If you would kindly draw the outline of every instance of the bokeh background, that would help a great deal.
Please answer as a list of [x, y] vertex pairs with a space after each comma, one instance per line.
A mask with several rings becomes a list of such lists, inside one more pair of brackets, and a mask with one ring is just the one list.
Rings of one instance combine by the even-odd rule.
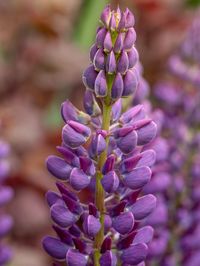
[[[32, 1], [22, 0], [0, 0], [0, 119], [2, 123], [2, 132], [4, 139], [11, 144], [11, 153], [10, 157], [11, 171], [7, 183], [13, 187], [16, 193], [13, 201], [9, 204], [7, 212], [14, 216], [14, 227], [7, 240], [14, 250], [14, 257], [9, 266], [45, 266], [50, 265], [50, 259], [41, 248], [41, 238], [51, 231], [50, 224], [49, 211], [45, 201], [45, 192], [49, 189], [54, 189], [54, 178], [45, 170], [45, 158], [51, 154], [56, 154], [55, 146], [61, 144], [60, 133], [62, 125], [60, 114], [60, 104], [68, 97], [77, 107], [82, 108], [82, 101], [84, 89], [81, 79], [82, 73], [89, 62], [88, 51], [94, 40], [96, 27], [100, 13], [108, 2], [104, 0], [36, 0]], [[129, 7], [136, 17], [137, 47], [140, 53], [140, 59], [144, 67], [144, 75], [151, 86], [163, 78], [168, 79], [166, 64], [168, 58], [174, 52], [182, 41], [193, 18], [198, 0], [128, 0], [118, 1], [112, 0], [111, 5], [115, 8], [118, 2], [121, 8]]]

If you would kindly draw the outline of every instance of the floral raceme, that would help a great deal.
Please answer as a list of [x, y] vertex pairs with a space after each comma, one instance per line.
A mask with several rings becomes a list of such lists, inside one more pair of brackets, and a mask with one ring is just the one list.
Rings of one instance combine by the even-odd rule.
[[[65, 261], [68, 266], [85, 265], [99, 265], [103, 266], [126, 265], [143, 265], [148, 252], [148, 245], [153, 235], [153, 230], [151, 226], [138, 227], [139, 223], [153, 211], [156, 205], [156, 198], [151, 194], [141, 195], [141, 189], [151, 180], [151, 167], [155, 161], [155, 152], [151, 149], [146, 149], [146, 145], [152, 141], [156, 135], [157, 128], [155, 123], [147, 116], [143, 106], [138, 103], [122, 114], [122, 99], [135, 93], [141, 78], [138, 63], [138, 53], [134, 46], [136, 35], [134, 28], [134, 16], [127, 8], [125, 12], [121, 12], [119, 8], [115, 11], [111, 11], [108, 5], [100, 16], [101, 25], [97, 28], [96, 41], [90, 51], [91, 65], [84, 71], [83, 79], [86, 89], [84, 100], [85, 113], [79, 110], [68, 100], [61, 105], [61, 114], [66, 124], [62, 130], [62, 144], [56, 148], [61, 156], [49, 156], [46, 161], [49, 172], [59, 180], [56, 185], [59, 192], [48, 191], [46, 196], [56, 236], [47, 236], [42, 239], [43, 246], [47, 253], [55, 259], [54, 265], [60, 265], [58, 261]], [[79, 199], [77, 192], [87, 188], [91, 191], [91, 201], [82, 203]]]
[[4, 183], [6, 178], [7, 178], [9, 171], [9, 165], [6, 159], [9, 153], [10, 148], [8, 144], [0, 138], [0, 265], [5, 265], [10, 260], [12, 256], [12, 252], [11, 248], [4, 244], [2, 240], [2, 238], [6, 236], [12, 227], [13, 224], [13, 220], [11, 216], [4, 214], [2, 208], [12, 199], [13, 195], [13, 191], [10, 187], [5, 185]]

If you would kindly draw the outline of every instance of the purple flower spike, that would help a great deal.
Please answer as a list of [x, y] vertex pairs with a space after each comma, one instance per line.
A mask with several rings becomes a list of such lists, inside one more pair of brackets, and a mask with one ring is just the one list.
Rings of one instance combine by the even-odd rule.
[[146, 184], [148, 183], [151, 177], [151, 171], [149, 167], [143, 166], [144, 167], [136, 168], [131, 172], [129, 174], [125, 175], [123, 181], [126, 186], [131, 189], [136, 190], [141, 188]]
[[100, 266], [116, 266], [117, 264], [117, 258], [115, 254], [109, 250], [106, 251], [106, 252], [102, 254], [99, 260]]
[[98, 48], [104, 47], [103, 46], [104, 42], [107, 31], [105, 28], [101, 28], [98, 32], [96, 36], [96, 41]]
[[81, 253], [74, 249], [70, 249], [67, 251], [66, 258], [66, 262], [68, 266], [77, 266], [75, 265], [82, 266], [86, 266], [87, 264], [87, 259], [85, 255]]
[[135, 19], [133, 14], [132, 13], [127, 7], [125, 13], [126, 13], [126, 17], [125, 28], [132, 28], [133, 27], [135, 23]]
[[48, 156], [48, 157], [46, 161], [46, 165], [49, 172], [56, 177], [62, 180], [68, 180], [72, 169], [72, 167], [65, 162], [66, 161], [62, 159], [59, 157], [55, 156], [51, 155], [53, 156]]
[[95, 173], [95, 167], [93, 161], [89, 158], [83, 157], [78, 158], [80, 159], [80, 166], [82, 167], [80, 167], [86, 175], [93, 176]]
[[90, 181], [90, 180], [87, 175], [83, 172], [84, 171], [78, 168], [74, 168], [71, 173], [70, 176], [70, 183], [73, 189], [77, 190], [78, 191], [79, 191], [85, 188], [89, 185]]
[[136, 34], [134, 29], [129, 29], [126, 34], [125, 37], [123, 47], [123, 49], [128, 51], [129, 50], [132, 48], [136, 40]]
[[96, 42], [91, 48], [90, 51], [90, 59], [93, 64], [93, 62], [94, 58], [96, 53], [98, 49]]
[[119, 20], [118, 29], [119, 31], [123, 31], [125, 28], [126, 20], [126, 16], [125, 12], [122, 12], [120, 22]]
[[124, 84], [123, 85], [123, 80], [121, 75], [118, 71], [117, 73], [111, 89], [111, 98], [115, 100], [120, 98], [122, 96]]
[[135, 148], [137, 144], [137, 135], [135, 131], [133, 130], [125, 136], [120, 138], [121, 139], [117, 140], [117, 145], [120, 150], [124, 153], [127, 154], [133, 151], [134, 147]]
[[123, 40], [122, 33], [120, 32], [115, 42], [114, 47], [114, 52], [116, 53], [120, 53], [123, 47]]
[[138, 145], [144, 145], [148, 143], [156, 136], [157, 130], [157, 126], [152, 120], [151, 122], [142, 127], [137, 130], [138, 140]]
[[48, 254], [53, 257], [57, 259], [61, 260], [65, 259], [67, 251], [68, 251], [69, 247], [69, 246], [62, 242], [57, 238], [51, 237], [52, 236], [47, 236], [42, 239], [42, 243], [43, 247]]
[[95, 85], [95, 81], [98, 74], [98, 73], [95, 69], [92, 63], [84, 72], [82, 78], [82, 80], [84, 84], [86, 87], [87, 88], [93, 91], [94, 91]]
[[52, 220], [57, 224], [62, 227], [69, 227], [73, 225], [77, 220], [76, 216], [68, 210], [69, 209], [64, 206], [59, 204], [53, 204], [50, 210]]
[[56, 146], [57, 150], [64, 156], [66, 162], [72, 166], [74, 167], [78, 167], [80, 166], [79, 159], [76, 155], [67, 148], [65, 148], [61, 146]]
[[151, 214], [154, 209], [155, 209], [156, 205], [156, 197], [151, 194], [147, 194], [149, 195], [146, 195], [137, 199], [136, 203], [134, 204], [130, 207], [130, 211], [134, 214], [135, 220], [141, 220], [145, 218], [150, 214]]
[[113, 74], [115, 72], [116, 66], [116, 61], [115, 56], [113, 51], [112, 50], [108, 56], [106, 64], [106, 72], [109, 74]]
[[10, 170], [10, 166], [8, 162], [4, 160], [1, 160], [0, 163], [0, 182], [5, 181], [3, 180], [7, 177]]
[[103, 166], [102, 170], [102, 174], [104, 175], [108, 173], [109, 172], [114, 170], [115, 158], [116, 157], [112, 155], [110, 156], [109, 156]]
[[106, 7], [102, 12], [100, 16], [100, 19], [102, 23], [103, 23], [106, 28], [107, 26], [108, 28], [110, 19], [111, 15], [111, 12], [110, 5], [107, 5]]
[[85, 111], [91, 116], [95, 116], [93, 117], [97, 116], [101, 114], [101, 110], [98, 105], [96, 101], [92, 92], [88, 90], [86, 90], [84, 98], [84, 105]]
[[128, 211], [128, 212], [123, 213], [118, 216], [113, 220], [113, 224], [112, 224], [114, 229], [121, 234], [123, 234], [123, 235], [128, 233], [133, 229], [134, 223], [134, 217], [132, 213], [133, 212]]
[[111, 34], [109, 30], [106, 34], [104, 41], [104, 45], [103, 45], [105, 53], [106, 52], [110, 52], [112, 49], [112, 43]]
[[1, 216], [0, 221], [0, 237], [4, 237], [11, 229], [13, 225], [13, 221], [12, 217], [8, 215], [3, 215], [5, 216]]
[[125, 97], [129, 96], [135, 92], [137, 88], [138, 84], [138, 80], [134, 72], [130, 70], [129, 69], [126, 73], [125, 77], [124, 78], [124, 90], [122, 96]]
[[0, 187], [0, 207], [1, 207], [5, 204], [9, 202], [13, 197], [14, 193], [12, 188], [8, 186], [4, 186]]
[[127, 52], [123, 50], [119, 58], [119, 60], [117, 66], [117, 71], [123, 74], [126, 73], [127, 70], [129, 65], [129, 61], [128, 57]]
[[3, 245], [1, 245], [0, 254], [0, 265], [3, 265], [8, 263], [11, 259], [13, 255], [13, 253], [11, 249], [7, 246]]
[[107, 96], [107, 86], [105, 72], [104, 70], [101, 70], [98, 75], [95, 82], [95, 93], [97, 97], [103, 97]]
[[92, 237], [94, 237], [99, 231], [101, 227], [101, 224], [97, 218], [96, 218], [92, 215], [87, 215], [84, 220], [83, 225], [83, 229], [86, 234]]
[[110, 172], [103, 176], [102, 180], [101, 178], [101, 183], [105, 191], [109, 193], [112, 193], [117, 190], [117, 189], [119, 185], [119, 180], [117, 175], [114, 171], [110, 171]]
[[105, 55], [103, 49], [104, 48], [100, 48], [95, 55], [94, 60], [94, 65], [96, 70], [104, 70], [105, 64]]
[[150, 226], [146, 226], [144, 227], [139, 230], [138, 231], [133, 241], [133, 244], [143, 243], [148, 244], [150, 243], [153, 237], [154, 231], [152, 227]]
[[127, 52], [129, 64], [128, 68], [130, 69], [134, 67], [136, 64], [139, 58], [138, 52], [137, 51], [135, 47], [131, 48], [131, 49], [128, 53]]
[[111, 31], [115, 31], [116, 29], [116, 22], [115, 15], [116, 14], [112, 13], [109, 24], [109, 27]]
[[140, 244], [134, 244], [129, 247], [130, 248], [125, 249], [120, 257], [121, 260], [128, 264], [135, 265], [139, 264], [141, 262], [146, 258], [148, 249], [147, 245], [143, 243], [138, 243]]

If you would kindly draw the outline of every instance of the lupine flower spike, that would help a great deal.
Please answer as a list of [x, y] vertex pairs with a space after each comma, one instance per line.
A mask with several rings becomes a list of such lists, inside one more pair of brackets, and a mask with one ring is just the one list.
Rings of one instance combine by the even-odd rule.
[[[56, 184], [59, 192], [47, 191], [46, 199], [50, 209], [50, 215], [54, 223], [53, 228], [57, 236], [47, 236], [43, 238], [42, 243], [45, 250], [55, 260], [53, 265], [59, 265], [59, 261], [65, 261], [67, 266], [88, 265], [113, 266], [117, 265], [144, 265], [144, 261], [148, 253], [148, 245], [151, 241], [153, 234], [153, 229], [149, 225], [143, 228], [138, 226], [154, 209], [156, 205], [156, 199], [153, 194], [140, 195], [142, 188], [151, 180], [151, 167], [155, 160], [155, 152], [151, 149], [144, 150], [144, 146], [153, 141], [157, 132], [157, 127], [151, 118], [148, 118], [142, 105], [138, 104], [121, 114], [123, 98], [133, 95], [136, 91], [139, 85], [141, 77], [137, 64], [138, 60], [138, 53], [135, 47], [136, 34], [134, 28], [134, 15], [127, 9], [122, 13], [118, 7], [116, 11], [111, 11], [109, 4], [102, 13], [96, 36], [96, 42], [90, 49], [90, 64], [83, 74], [83, 82], [86, 87], [84, 102], [85, 113], [78, 110], [68, 100], [62, 104], [61, 114], [65, 123], [62, 132], [62, 144], [56, 148], [62, 156], [48, 156], [46, 163], [48, 171], [59, 180]], [[86, 188], [91, 190], [91, 202], [81, 203], [76, 193]]]
[[5, 180], [7, 177], [9, 173], [9, 164], [6, 158], [8, 156], [10, 149], [9, 145], [7, 143], [0, 139], [0, 265], [4, 265], [8, 263], [10, 260], [12, 256], [12, 251], [10, 247], [4, 244], [2, 238], [6, 236], [12, 227], [13, 223], [13, 220], [11, 216], [4, 214], [2, 208], [12, 199], [13, 195], [13, 191], [11, 187], [5, 185]]

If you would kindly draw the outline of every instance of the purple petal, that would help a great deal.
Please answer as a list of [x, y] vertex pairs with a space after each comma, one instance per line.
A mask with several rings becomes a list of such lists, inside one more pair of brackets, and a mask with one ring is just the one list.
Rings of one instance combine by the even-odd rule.
[[126, 234], [130, 232], [133, 228], [134, 224], [134, 217], [132, 213], [132, 212], [127, 211], [129, 212], [127, 212], [123, 213], [118, 216], [113, 220], [113, 224], [112, 224], [114, 229], [121, 234]]
[[50, 209], [51, 217], [53, 221], [62, 227], [68, 227], [73, 225], [77, 220], [77, 219], [74, 214], [69, 211], [66, 207], [59, 204], [54, 204]]
[[117, 174], [113, 171], [108, 172], [106, 175], [105, 174], [101, 180], [101, 183], [105, 191], [109, 193], [112, 193], [117, 190], [117, 189], [119, 185], [119, 180]]
[[68, 246], [62, 242], [57, 238], [51, 237], [52, 236], [47, 236], [42, 239], [42, 244], [45, 251], [51, 256], [57, 259], [64, 260], [66, 256], [66, 254], [69, 248], [69, 246]]
[[136, 64], [139, 58], [139, 56], [138, 52], [134, 46], [132, 49], [131, 47], [131, 50], [127, 53], [128, 57], [129, 65], [128, 67], [129, 69], [134, 67]]
[[117, 265], [117, 258], [115, 254], [109, 250], [108, 250], [103, 254], [102, 254], [99, 260], [100, 266], [113, 266]]
[[103, 166], [102, 170], [102, 174], [104, 175], [108, 173], [109, 172], [114, 170], [115, 161], [115, 157], [116, 156], [113, 155], [109, 156], [106, 160], [106, 161]]
[[136, 265], [143, 261], [146, 257], [147, 255], [148, 247], [143, 243], [138, 243], [140, 244], [135, 244], [130, 246], [129, 248], [125, 249], [120, 257], [120, 259], [126, 263], [133, 265]]
[[88, 177], [81, 169], [75, 168], [74, 168], [71, 173], [70, 176], [70, 183], [73, 189], [77, 190], [78, 191], [79, 191], [85, 188], [89, 185], [90, 181]]
[[134, 29], [129, 29], [126, 34], [125, 37], [124, 42], [123, 49], [128, 50], [130, 50], [133, 46], [136, 40], [136, 34]]
[[69, 125], [68, 124], [64, 126], [62, 132], [62, 137], [65, 144], [66, 145], [71, 148], [76, 148], [80, 146], [86, 142], [87, 140], [87, 138], [83, 136], [85, 135], [79, 133], [75, 130]]
[[106, 79], [105, 72], [106, 71], [102, 70], [98, 73], [95, 83], [95, 93], [97, 97], [105, 97], [107, 94], [107, 84]]
[[113, 105], [111, 114], [112, 118], [112, 121], [115, 122], [118, 120], [119, 120], [120, 114], [121, 116], [122, 104], [122, 100], [120, 97], [120, 99], [116, 101]]
[[95, 53], [94, 61], [94, 65], [96, 70], [104, 70], [105, 64], [105, 55], [103, 49], [104, 48], [99, 48], [96, 54]]
[[90, 59], [93, 64], [93, 62], [94, 58], [96, 53], [98, 49], [96, 42], [90, 49]]
[[4, 186], [0, 187], [0, 207], [1, 207], [5, 204], [9, 202], [13, 197], [14, 193], [12, 188], [8, 186]]
[[70, 246], [73, 246], [73, 243], [71, 235], [68, 230], [63, 229], [55, 225], [52, 226], [53, 228], [56, 232], [61, 241], [66, 244]]
[[84, 232], [88, 235], [92, 237], [93, 237], [98, 233], [101, 228], [101, 224], [97, 218], [96, 218], [92, 215], [87, 215], [84, 220], [83, 225]]
[[56, 146], [57, 150], [64, 156], [65, 161], [69, 164], [74, 167], [79, 167], [80, 165], [78, 157], [72, 152], [71, 152], [69, 148], [65, 147], [67, 148], [65, 148], [61, 146]]
[[98, 48], [103, 47], [104, 42], [107, 31], [105, 28], [101, 28], [98, 32], [96, 36], [96, 41]]
[[126, 73], [125, 77], [124, 78], [124, 90], [122, 96], [125, 97], [129, 96], [135, 92], [137, 88], [138, 84], [138, 81], [136, 76], [134, 72], [130, 70], [129, 69]]
[[136, 168], [131, 172], [130, 173], [125, 175], [123, 181], [125, 185], [129, 188], [134, 190], [142, 188], [144, 185], [148, 183], [151, 177], [151, 171], [149, 167], [143, 166], [145, 167]]
[[64, 160], [59, 157], [55, 156], [51, 155], [53, 156], [48, 156], [47, 160], [46, 161], [46, 166], [49, 172], [56, 177], [62, 180], [68, 180], [69, 177], [71, 172], [72, 168], [69, 164], [67, 164], [65, 160]]
[[133, 14], [132, 13], [128, 8], [126, 8], [126, 12], [124, 13], [126, 13], [126, 17], [125, 28], [132, 28], [133, 27], [135, 23], [135, 19]]
[[115, 42], [114, 47], [114, 52], [116, 53], [120, 53], [123, 47], [123, 38], [121, 32], [120, 32]]
[[99, 106], [96, 101], [92, 92], [88, 90], [86, 90], [84, 98], [84, 107], [88, 115], [89, 114], [91, 116], [97, 116], [101, 114], [101, 110]]
[[87, 260], [85, 255], [81, 253], [76, 250], [72, 249], [70, 249], [67, 251], [66, 258], [66, 262], [68, 266], [86, 266], [87, 264]]
[[154, 150], [148, 150], [146, 151], [145, 151], [140, 154], [141, 156], [141, 158], [137, 164], [137, 167], [146, 166], [150, 167], [154, 165], [156, 158], [156, 154]]
[[100, 19], [105, 26], [108, 27], [110, 19], [111, 13], [110, 5], [107, 5], [106, 7], [102, 12], [100, 16]]
[[127, 52], [123, 50], [119, 58], [117, 66], [117, 71], [123, 74], [126, 73], [127, 69], [128, 69], [129, 63]]
[[134, 214], [135, 220], [141, 220], [145, 218], [150, 214], [151, 214], [154, 209], [155, 209], [156, 205], [156, 197], [151, 194], [147, 194], [149, 195], [146, 195], [137, 199], [136, 203], [135, 203], [130, 207], [130, 211]]
[[80, 161], [80, 167], [86, 175], [93, 176], [95, 173], [95, 167], [93, 162], [90, 158], [84, 157], [80, 156], [82, 157], [79, 157]]
[[137, 135], [135, 131], [133, 130], [124, 137], [122, 137], [118, 140], [117, 141], [117, 145], [120, 150], [124, 153], [127, 154], [133, 151], [134, 147], [135, 148], [137, 144]]
[[112, 43], [111, 34], [109, 30], [106, 34], [104, 41], [104, 51], [106, 52], [110, 52], [112, 49]]
[[62, 183], [56, 182], [56, 185], [60, 192], [61, 193], [67, 196], [76, 201], [78, 201], [79, 198], [71, 191]]
[[113, 74], [115, 72], [116, 66], [116, 61], [115, 56], [113, 51], [111, 51], [107, 58], [106, 65], [106, 72], [109, 74]]
[[118, 71], [117, 73], [111, 89], [111, 98], [115, 100], [120, 98], [122, 95], [124, 86], [122, 77], [120, 73]]
[[111, 31], [115, 31], [116, 29], [116, 22], [115, 15], [116, 14], [112, 13], [109, 24], [109, 27]]
[[123, 31], [125, 28], [126, 20], [126, 16], [125, 12], [122, 12], [120, 22], [119, 20], [118, 29], [119, 31]]
[[155, 138], [157, 132], [157, 128], [156, 124], [153, 121], [148, 124], [144, 126], [137, 130], [138, 140], [138, 145], [144, 145], [148, 143]]
[[5, 215], [3, 216], [1, 216], [0, 221], [0, 237], [2, 237], [6, 235], [11, 229], [13, 225], [13, 220], [11, 216]]
[[46, 194], [46, 200], [49, 206], [50, 207], [57, 202], [61, 202], [63, 201], [61, 196], [57, 193], [53, 191], [48, 191]]
[[7, 246], [1, 245], [0, 252], [0, 265], [6, 265], [11, 259], [13, 255], [12, 249], [11, 248]]
[[153, 228], [150, 226], [146, 226], [144, 227], [139, 230], [138, 231], [133, 241], [133, 245], [134, 244], [142, 243], [149, 244], [152, 240], [154, 232]]
[[94, 91], [96, 76], [97, 78], [98, 73], [99, 72], [95, 71], [94, 66], [92, 63], [84, 72], [82, 78], [82, 80], [84, 84], [86, 87], [87, 88], [93, 91]]

